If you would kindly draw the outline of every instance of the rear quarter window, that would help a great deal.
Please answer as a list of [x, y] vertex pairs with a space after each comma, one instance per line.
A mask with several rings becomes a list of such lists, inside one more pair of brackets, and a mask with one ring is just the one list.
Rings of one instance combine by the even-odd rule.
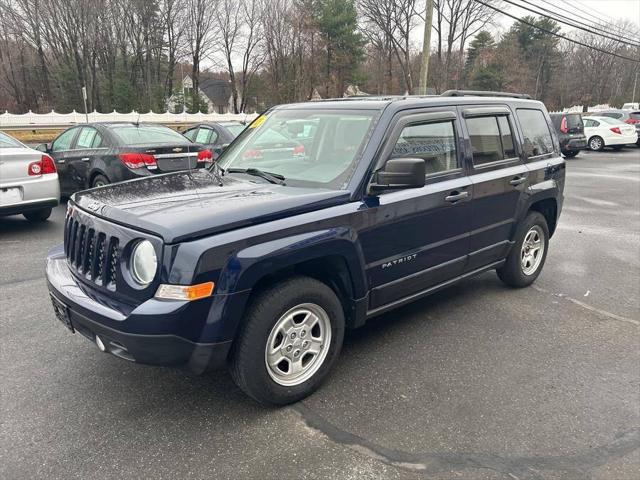
[[523, 149], [528, 158], [549, 154], [554, 152], [554, 144], [552, 134], [546, 121], [544, 113], [540, 110], [534, 109], [517, 109], [517, 115], [523, 132], [524, 142]]

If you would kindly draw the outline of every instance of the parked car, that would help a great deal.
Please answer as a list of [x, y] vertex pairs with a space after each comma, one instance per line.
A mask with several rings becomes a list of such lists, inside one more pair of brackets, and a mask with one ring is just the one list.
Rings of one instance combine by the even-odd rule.
[[54, 158], [59, 173], [61, 194], [66, 197], [77, 191], [106, 185], [110, 183], [174, 171], [202, 168], [212, 164], [212, 153], [203, 146], [193, 143], [177, 132], [163, 125], [126, 122], [106, 122], [85, 124], [72, 127], [64, 131], [50, 144], [41, 144], [37, 148]]
[[552, 113], [550, 117], [556, 130], [560, 144], [561, 151], [564, 156], [568, 158], [574, 157], [583, 149], [587, 148], [587, 140], [584, 134], [584, 126], [582, 116], [577, 113]]
[[638, 140], [638, 135], [634, 125], [630, 125], [616, 119], [605, 116], [593, 116], [583, 117], [585, 135], [588, 140], [588, 145], [590, 149], [599, 151], [607, 147], [611, 147], [615, 150], [619, 150], [629, 144], [635, 144]]
[[217, 159], [224, 149], [243, 131], [246, 126], [242, 123], [229, 121], [230, 122], [206, 122], [192, 126], [183, 132], [183, 135], [193, 142], [203, 145], [211, 151], [213, 155], [213, 160]]
[[640, 146], [640, 110], [610, 110], [598, 112], [597, 116], [604, 116], [616, 119], [622, 121], [626, 123], [634, 126], [639, 137], [638, 142], [637, 140], [636, 145]]
[[[441, 96], [351, 99], [278, 106], [256, 119], [208, 170], [159, 175], [75, 194], [69, 202], [63, 244], [48, 253], [46, 275], [56, 315], [71, 332], [79, 332], [104, 352], [139, 363], [180, 366], [196, 372], [228, 364], [233, 378], [242, 390], [260, 402], [280, 405], [298, 401], [318, 388], [339, 356], [345, 329], [363, 325], [366, 320], [491, 269], [510, 287], [526, 287], [535, 281], [543, 267], [563, 204], [565, 168], [553, 126], [544, 105], [523, 95], [477, 96], [454, 90]], [[265, 132], [279, 131], [303, 120], [315, 124], [311, 146], [295, 158], [285, 149], [279, 155], [246, 155], [259, 149]]]
[[627, 103], [623, 104], [622, 109], [623, 110], [640, 110], [640, 103], [636, 102], [629, 102], [631, 103]]
[[28, 221], [39, 222], [47, 220], [51, 214], [52, 208], [59, 204], [60, 194], [58, 177], [53, 159], [48, 155], [28, 147], [17, 140], [4, 133], [0, 132], [0, 216], [22, 214]]

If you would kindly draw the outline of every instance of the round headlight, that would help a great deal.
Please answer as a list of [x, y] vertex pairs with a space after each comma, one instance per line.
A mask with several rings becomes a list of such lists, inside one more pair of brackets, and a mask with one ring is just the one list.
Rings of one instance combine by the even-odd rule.
[[149, 284], [155, 276], [157, 268], [157, 259], [154, 247], [148, 240], [143, 240], [134, 247], [131, 258], [131, 272], [134, 279], [139, 283], [143, 285]]

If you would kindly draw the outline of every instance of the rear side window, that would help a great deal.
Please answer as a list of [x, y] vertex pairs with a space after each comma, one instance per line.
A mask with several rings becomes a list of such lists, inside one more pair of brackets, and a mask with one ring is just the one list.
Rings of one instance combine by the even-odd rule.
[[204, 144], [215, 143], [217, 137], [217, 133], [213, 130], [209, 128], [202, 128], [202, 126], [199, 130], [194, 142]]
[[427, 175], [445, 172], [458, 168], [455, 139], [455, 131], [452, 121], [444, 122], [413, 124], [406, 126], [402, 131], [392, 151], [390, 158], [420, 158], [425, 160]]
[[584, 121], [584, 125], [587, 127], [596, 127], [600, 125], [600, 123], [592, 119], [585, 119]]
[[184, 132], [183, 135], [187, 138], [192, 141], [195, 141], [195, 137], [198, 131], [198, 128], [194, 128]]
[[97, 148], [101, 145], [102, 139], [100, 135], [95, 128], [88, 127], [83, 127], [80, 133], [76, 142], [76, 148], [80, 149]]
[[486, 117], [467, 118], [466, 122], [471, 142], [474, 165], [480, 165], [514, 157], [516, 157], [512, 133], [507, 116], [488, 116]]
[[534, 157], [551, 153], [554, 151], [553, 139], [547, 123], [544, 114], [541, 110], [529, 109], [518, 109], [517, 114], [523, 131], [524, 141], [524, 151], [527, 157]]

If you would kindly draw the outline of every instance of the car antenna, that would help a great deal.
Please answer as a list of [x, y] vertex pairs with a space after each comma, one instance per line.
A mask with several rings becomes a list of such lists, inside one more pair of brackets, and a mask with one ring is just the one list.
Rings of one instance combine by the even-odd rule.
[[140, 114], [139, 110], [137, 113], [137, 118], [135, 122], [134, 121], [134, 125], [139, 126]]

